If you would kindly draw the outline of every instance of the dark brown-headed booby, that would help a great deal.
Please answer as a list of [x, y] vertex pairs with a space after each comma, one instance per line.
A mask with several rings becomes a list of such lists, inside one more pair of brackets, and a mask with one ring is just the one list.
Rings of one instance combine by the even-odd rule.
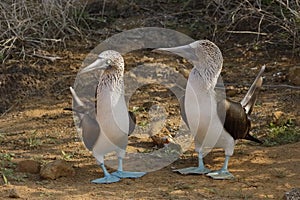
[[[184, 103], [181, 103], [182, 113], [183, 118], [189, 127], [191, 132], [194, 136], [195, 145], [195, 149], [198, 153], [199, 162], [197, 167], [192, 167], [176, 170], [183, 174], [206, 174], [215, 179], [230, 179], [234, 177], [228, 170], [228, 162], [233, 153], [236, 139], [246, 139], [261, 143], [260, 141], [249, 134], [251, 124], [249, 116], [255, 103], [262, 84], [262, 74], [265, 68], [264, 65], [244, 98], [240, 103], [234, 102], [228, 99], [217, 97], [214, 90], [223, 65], [223, 58], [220, 49], [213, 43], [207, 40], [199, 40], [187, 45], [171, 48], [161, 48], [154, 50], [157, 52], [162, 51], [166, 51], [174, 53], [185, 58], [195, 66], [190, 73], [187, 84], [185, 95], [183, 99]], [[203, 156], [206, 150], [209, 150], [215, 147], [222, 147], [225, 151], [225, 160], [222, 169], [212, 172], [204, 166], [203, 160]]]
[[[73, 104], [74, 110], [81, 120], [80, 124], [82, 131], [82, 138], [85, 145], [93, 154], [97, 161], [100, 165], [104, 173], [104, 177], [91, 181], [94, 183], [111, 183], [119, 181], [122, 178], [137, 178], [143, 176], [145, 172], [129, 172], [123, 171], [122, 160], [125, 155], [126, 148], [128, 141], [128, 136], [134, 129], [135, 124], [132, 120], [133, 114], [128, 112], [124, 96], [124, 85], [123, 81], [124, 65], [124, 60], [120, 53], [112, 50], [108, 50], [101, 53], [95, 62], [83, 69], [80, 73], [85, 73], [92, 70], [99, 69], [103, 69], [104, 71], [99, 80], [96, 93], [97, 102], [96, 107], [96, 113], [90, 112], [87, 107], [79, 98], [73, 89], [74, 88], [70, 88], [73, 98]], [[116, 150], [119, 161], [118, 170], [110, 175], [106, 169], [104, 163], [104, 155]], [[84, 109], [84, 113], [80, 111]]]

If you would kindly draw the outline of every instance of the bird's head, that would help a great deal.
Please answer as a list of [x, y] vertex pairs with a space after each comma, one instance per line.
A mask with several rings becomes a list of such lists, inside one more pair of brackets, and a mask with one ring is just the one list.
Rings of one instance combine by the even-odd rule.
[[166, 51], [169, 52], [176, 54], [188, 60], [197, 70], [203, 78], [208, 78], [208, 82], [214, 82], [210, 84], [214, 85], [221, 71], [223, 63], [223, 59], [222, 54], [219, 48], [212, 42], [208, 40], [198, 40], [187, 45], [169, 48], [160, 48], [153, 50], [156, 52]]
[[85, 73], [96, 69], [100, 69], [105, 70], [105, 72], [109, 73], [117, 71], [119, 71], [123, 72], [124, 70], [124, 60], [122, 56], [119, 52], [112, 50], [106, 50], [99, 54], [97, 59], [91, 64], [84, 68], [80, 73]]

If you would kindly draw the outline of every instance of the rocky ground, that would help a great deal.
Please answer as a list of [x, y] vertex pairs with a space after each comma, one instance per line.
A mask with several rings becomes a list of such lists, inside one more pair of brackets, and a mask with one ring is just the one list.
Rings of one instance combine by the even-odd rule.
[[[197, 165], [197, 157], [191, 147], [174, 162], [158, 170], [151, 172], [139, 179], [125, 179], [117, 183], [105, 185], [90, 184], [91, 180], [104, 175], [92, 156], [84, 147], [76, 131], [71, 113], [62, 109], [71, 106], [71, 98], [68, 87], [73, 85], [76, 75], [88, 51], [78, 49], [47, 53], [59, 56], [63, 59], [52, 62], [41, 58], [36, 58], [25, 62], [14, 60], [9, 61], [2, 69], [0, 83], [2, 107], [0, 122], [0, 155], [1, 159], [0, 168], [1, 175], [0, 182], [0, 199], [18, 198], [25, 199], [185, 199], [281, 199], [285, 193], [300, 186], [299, 109], [300, 101], [299, 82], [299, 59], [283, 53], [256, 51], [244, 51], [238, 48], [232, 50], [221, 47], [225, 59], [222, 74], [227, 90], [227, 96], [237, 101], [241, 100], [262, 65], [266, 64], [265, 79], [261, 94], [254, 109], [252, 117], [253, 122], [252, 133], [265, 142], [264, 146], [244, 141], [239, 142], [229, 164], [229, 168], [236, 178], [232, 180], [213, 180], [207, 177], [197, 175], [185, 176], [172, 172], [173, 169]], [[151, 84], [141, 88], [134, 93], [130, 101], [129, 108], [136, 113], [138, 126], [137, 130], [147, 134], [147, 125], [149, 121], [148, 110], [154, 105], [159, 105], [165, 109], [167, 119], [165, 125], [158, 134], [165, 135], [174, 135], [180, 124], [179, 107], [177, 99], [168, 89], [157, 84]], [[177, 73], [187, 74], [191, 68], [183, 59], [176, 57], [159, 55], [151, 52], [143, 51], [125, 54], [126, 72], [134, 68], [136, 63], [150, 65], [157, 62], [169, 66]], [[128, 151], [142, 154], [154, 151], [160, 148], [151, 138], [134, 135], [129, 138]], [[215, 169], [221, 168], [224, 157], [223, 151], [217, 149], [204, 158], [208, 168]]]

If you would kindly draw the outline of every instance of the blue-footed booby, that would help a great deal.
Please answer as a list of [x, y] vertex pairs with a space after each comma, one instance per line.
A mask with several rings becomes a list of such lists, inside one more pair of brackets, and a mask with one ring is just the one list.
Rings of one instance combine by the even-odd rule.
[[[184, 174], [206, 174], [215, 179], [230, 179], [234, 177], [228, 170], [228, 162], [234, 151], [236, 140], [241, 139], [246, 139], [260, 143], [262, 142], [249, 134], [251, 125], [249, 116], [255, 103], [262, 84], [262, 76], [265, 66], [262, 67], [254, 82], [241, 102], [234, 102], [224, 97], [220, 98], [214, 90], [223, 65], [223, 58], [220, 50], [213, 42], [206, 40], [199, 40], [187, 45], [170, 48], [160, 48], [155, 50], [156, 52], [165, 51], [173, 53], [183, 57], [193, 64], [193, 68], [190, 72], [186, 88], [185, 96], [181, 99], [185, 102], [181, 102], [181, 111], [184, 122], [185, 121], [194, 137], [195, 149], [198, 154], [198, 167], [192, 167], [176, 170], [175, 171]], [[206, 149], [211, 149], [215, 147], [223, 148], [225, 151], [225, 159], [223, 167], [220, 170], [211, 172], [203, 163], [203, 158]]]
[[[109, 183], [118, 182], [122, 178], [137, 178], [145, 175], [145, 172], [133, 172], [123, 171], [122, 160], [124, 158], [128, 141], [128, 135], [133, 132], [135, 124], [132, 120], [133, 115], [128, 110], [125, 102], [123, 77], [124, 71], [124, 60], [120, 53], [112, 50], [108, 50], [101, 53], [93, 63], [83, 69], [80, 73], [85, 73], [93, 70], [100, 69], [104, 70], [99, 80], [96, 91], [96, 97], [97, 101], [96, 106], [96, 112], [90, 112], [85, 104], [81, 101], [72, 87], [70, 88], [73, 99], [73, 111], [79, 116], [80, 122], [80, 126], [82, 130], [82, 138], [85, 145], [92, 152], [94, 157], [100, 165], [104, 173], [104, 177], [92, 181], [92, 183]], [[113, 151], [117, 152], [118, 159], [118, 167], [117, 171], [111, 174], [108, 172], [104, 164], [104, 155]]]

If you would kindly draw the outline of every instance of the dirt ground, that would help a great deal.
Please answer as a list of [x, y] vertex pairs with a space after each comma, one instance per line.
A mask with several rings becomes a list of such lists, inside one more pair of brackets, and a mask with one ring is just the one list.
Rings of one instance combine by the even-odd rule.
[[[54, 62], [36, 58], [26, 62], [11, 61], [3, 69], [10, 76], [4, 81], [6, 90], [3, 97], [9, 100], [0, 119], [0, 154], [12, 157], [11, 164], [5, 167], [13, 170], [6, 176], [10, 184], [4, 184], [4, 180], [0, 179], [0, 199], [9, 199], [12, 188], [18, 193], [21, 199], [281, 199], [285, 192], [300, 186], [300, 142], [274, 146], [260, 145], [245, 141], [241, 141], [236, 145], [235, 152], [229, 163], [229, 169], [236, 177], [232, 180], [213, 180], [205, 176], [197, 175], [184, 176], [171, 171], [175, 169], [197, 165], [197, 156], [193, 151], [192, 147], [173, 163], [161, 169], [147, 174], [143, 177], [138, 179], [124, 179], [117, 183], [98, 185], [89, 182], [104, 175], [92, 156], [84, 147], [79, 138], [74, 125], [72, 113], [63, 109], [71, 106], [71, 97], [69, 93], [69, 86], [73, 85], [76, 75], [89, 50], [66, 51], [59, 52], [50, 52], [63, 58]], [[244, 51], [237, 48], [233, 50], [222, 48], [224, 55], [224, 64], [222, 74], [229, 96], [236, 101], [240, 101], [254, 79], [261, 65], [266, 64], [265, 81], [261, 94], [252, 114], [253, 124], [252, 132], [263, 141], [269, 135], [269, 123], [273, 120], [272, 114], [276, 111], [283, 111], [285, 119], [292, 119], [299, 127], [299, 89], [283, 86], [288, 84], [288, 74], [289, 68], [297, 64], [300, 60], [289, 55], [263, 52]], [[144, 109], [137, 110], [137, 122], [141, 127], [147, 119], [147, 102], [155, 102], [164, 106], [168, 114], [168, 121], [162, 130], [163, 134], [175, 132], [179, 125], [179, 107], [176, 98], [167, 90], [157, 85], [151, 85], [141, 89], [131, 99], [129, 109], [136, 107]], [[72, 165], [76, 173], [74, 177], [62, 177], [55, 180], [44, 180], [37, 174], [22, 173], [14, 171], [16, 164], [20, 161], [29, 159], [37, 160], [44, 164], [57, 159], [65, 159]], [[178, 71], [178, 64], [185, 63], [178, 58], [160, 56], [147, 52], [138, 52], [125, 55], [126, 67], [127, 71], [134, 67], [136, 63], [151, 63], [159, 61], [168, 64]], [[205, 162], [210, 169], [217, 169], [221, 167], [224, 159], [224, 151], [216, 149], [205, 157]], [[139, 151], [157, 148], [148, 137], [142, 144]], [[131, 151], [137, 151], [137, 147], [130, 143], [135, 139], [132, 135], [128, 148]]]

